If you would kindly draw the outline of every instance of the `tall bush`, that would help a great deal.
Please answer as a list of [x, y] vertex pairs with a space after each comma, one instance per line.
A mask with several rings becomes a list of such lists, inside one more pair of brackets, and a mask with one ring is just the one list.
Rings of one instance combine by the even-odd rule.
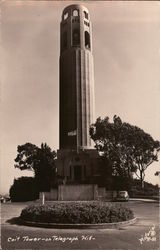
[[14, 179], [14, 182], [10, 189], [10, 193], [11, 201], [16, 202], [26, 201], [30, 201], [33, 200], [38, 199], [39, 195], [39, 193], [36, 186], [35, 179], [32, 177], [21, 177], [17, 179]]

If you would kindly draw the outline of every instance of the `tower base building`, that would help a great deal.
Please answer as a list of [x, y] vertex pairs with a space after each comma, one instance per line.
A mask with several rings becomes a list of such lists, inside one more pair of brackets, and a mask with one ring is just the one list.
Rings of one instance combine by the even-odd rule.
[[94, 149], [88, 149], [84, 150], [81, 150], [78, 154], [76, 151], [68, 150], [58, 150], [57, 155], [56, 166], [58, 171], [58, 175], [61, 179], [62, 176], [62, 183], [67, 184], [76, 183], [74, 184], [94, 183], [94, 180], [97, 175], [98, 155], [97, 151]]

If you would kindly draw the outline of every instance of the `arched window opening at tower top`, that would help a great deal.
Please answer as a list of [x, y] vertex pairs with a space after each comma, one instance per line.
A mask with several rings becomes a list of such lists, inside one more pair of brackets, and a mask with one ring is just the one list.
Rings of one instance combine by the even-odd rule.
[[90, 49], [90, 35], [86, 30], [85, 32], [85, 47], [88, 49]]
[[72, 42], [73, 46], [77, 46], [80, 45], [80, 30], [78, 29], [74, 29], [72, 35]]
[[88, 14], [85, 10], [84, 12], [84, 16], [87, 20], [88, 18]]
[[79, 14], [78, 10], [74, 9], [76, 10], [73, 10], [73, 16], [79, 16]]
[[68, 17], [68, 12], [66, 12], [65, 14], [64, 12], [63, 18], [65, 21]]

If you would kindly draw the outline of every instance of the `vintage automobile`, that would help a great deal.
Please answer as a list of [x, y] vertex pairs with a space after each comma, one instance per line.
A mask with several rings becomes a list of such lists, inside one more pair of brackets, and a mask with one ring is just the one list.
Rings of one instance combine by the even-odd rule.
[[0, 203], [5, 203], [11, 201], [10, 197], [6, 196], [4, 196], [0, 195]]
[[129, 196], [127, 191], [117, 191], [113, 196], [113, 201], [129, 201]]

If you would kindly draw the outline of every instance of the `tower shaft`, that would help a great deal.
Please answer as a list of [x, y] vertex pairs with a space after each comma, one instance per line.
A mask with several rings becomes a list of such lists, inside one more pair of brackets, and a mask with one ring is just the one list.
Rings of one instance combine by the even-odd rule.
[[94, 92], [93, 61], [92, 50], [91, 27], [90, 17], [88, 11], [85, 7], [78, 5], [71, 5], [64, 9], [62, 16], [61, 27], [61, 42], [60, 65], [60, 149], [88, 149], [92, 147], [89, 131], [90, 124], [94, 121]]

